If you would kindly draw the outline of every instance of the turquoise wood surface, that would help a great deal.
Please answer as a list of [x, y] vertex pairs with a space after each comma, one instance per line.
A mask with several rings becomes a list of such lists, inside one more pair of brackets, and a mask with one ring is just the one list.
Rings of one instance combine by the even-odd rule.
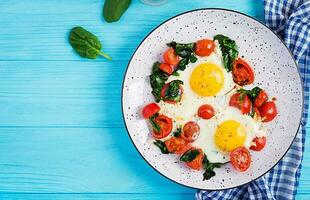
[[[195, 190], [183, 187], [162, 177], [144, 162], [129, 140], [122, 120], [120, 102], [122, 78], [128, 62], [134, 50], [148, 32], [168, 18], [182, 12], [192, 9], [206, 7], [219, 7], [237, 10], [263, 20], [263, 6], [260, 0], [224, 0], [220, 1], [202, 0], [181, 1], [173, 0], [161, 7], [151, 7], [134, 0], [131, 6], [119, 22], [111, 24], [104, 22], [102, 15], [103, 1], [99, 0], [52, 0], [48, 1], [30, 0], [2, 0], [0, 4], [0, 131], [0, 199], [166, 199], [193, 199]], [[103, 43], [105, 52], [109, 53], [114, 59], [111, 63], [101, 58], [94, 60], [82, 59], [73, 52], [67, 41], [69, 29], [77, 25], [81, 25], [98, 35]], [[298, 193], [298, 199], [310, 199], [310, 163], [310, 148], [306, 148], [301, 180]]]

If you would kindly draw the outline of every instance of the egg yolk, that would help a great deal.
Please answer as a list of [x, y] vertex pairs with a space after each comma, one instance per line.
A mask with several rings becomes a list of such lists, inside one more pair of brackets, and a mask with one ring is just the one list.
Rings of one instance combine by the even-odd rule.
[[231, 151], [238, 147], [243, 146], [244, 143], [246, 139], [246, 133], [245, 129], [239, 122], [232, 120], [227, 120], [220, 124], [217, 128], [215, 134], [215, 143], [219, 149], [225, 152], [226, 151]]
[[190, 85], [192, 89], [197, 95], [205, 97], [208, 96], [213, 96], [217, 94], [222, 88], [224, 84], [224, 75], [222, 70], [217, 65], [210, 63], [203, 63], [196, 67], [193, 71], [190, 78]]

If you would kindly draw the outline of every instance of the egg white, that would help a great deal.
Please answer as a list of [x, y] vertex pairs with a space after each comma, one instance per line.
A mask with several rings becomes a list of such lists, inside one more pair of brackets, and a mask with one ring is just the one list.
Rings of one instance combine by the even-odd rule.
[[217, 162], [224, 163], [229, 161], [229, 152], [223, 152], [216, 146], [214, 137], [216, 130], [217, 126], [225, 121], [230, 120], [234, 120], [240, 123], [244, 128], [246, 132], [246, 138], [245, 142], [243, 146], [248, 148], [252, 145], [252, 141], [255, 137], [259, 137], [266, 136], [267, 129], [263, 126], [261, 121], [257, 121], [248, 115], [244, 115], [236, 108], [228, 106], [228, 107], [215, 115], [214, 117], [208, 120], [199, 119], [198, 124], [200, 127], [200, 133], [197, 139], [193, 143], [192, 145], [203, 150], [207, 156], [210, 162]]

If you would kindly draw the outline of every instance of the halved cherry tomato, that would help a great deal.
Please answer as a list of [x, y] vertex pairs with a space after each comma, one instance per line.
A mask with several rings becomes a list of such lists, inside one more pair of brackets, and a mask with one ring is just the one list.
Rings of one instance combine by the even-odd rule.
[[254, 107], [253, 110], [255, 114], [259, 117], [261, 117], [259, 109], [260, 108]]
[[253, 145], [249, 148], [252, 150], [256, 151], [260, 151], [265, 147], [266, 141], [266, 137], [262, 136], [264, 137], [255, 137], [253, 140], [253, 142], [256, 144], [254, 145]]
[[155, 103], [151, 103], [147, 105], [143, 108], [142, 113], [143, 118], [147, 119], [151, 117], [153, 115], [160, 111], [160, 107]]
[[248, 149], [244, 147], [238, 147], [230, 153], [230, 160], [233, 167], [237, 170], [241, 172], [242, 172], [246, 171], [249, 167], [251, 163], [251, 157], [250, 153]]
[[199, 151], [199, 155], [197, 155], [195, 159], [189, 162], [186, 162], [186, 165], [191, 168], [195, 170], [200, 170], [202, 168], [203, 162], [204, 157], [203, 152], [201, 149], [191, 148], [192, 150], [195, 149]]
[[172, 130], [173, 124], [172, 119], [162, 114], [160, 114], [154, 119], [155, 123], [159, 125], [160, 129], [160, 131], [158, 132], [154, 130], [153, 131], [153, 137], [156, 139], [160, 139], [164, 138], [168, 136]]
[[250, 65], [240, 58], [238, 58], [238, 59], [234, 61], [232, 70], [233, 78], [234, 82], [241, 86], [246, 85], [253, 83], [254, 79], [254, 72]]
[[[164, 98], [166, 96], [167, 90], [169, 86], [169, 83], [166, 83], [163, 87], [161, 91], [161, 98]], [[181, 84], [179, 86], [179, 91], [180, 99], [182, 98], [183, 92], [183, 88]], [[180, 101], [168, 100], [163, 100], [168, 103], [174, 104]]]
[[269, 122], [271, 121], [276, 117], [277, 113], [277, 109], [275, 103], [272, 101], [267, 101], [269, 102], [265, 102], [259, 109], [262, 119], [263, 117], [263, 122]]
[[254, 106], [259, 107], [261, 107], [263, 104], [264, 103], [266, 102], [268, 98], [267, 93], [263, 90], [261, 90], [258, 95], [255, 99], [254, 104]]
[[195, 49], [195, 54], [199, 56], [208, 56], [213, 52], [215, 47], [215, 42], [214, 44], [213, 40], [205, 39], [201, 39], [203, 40], [199, 40], [196, 42]]
[[164, 72], [168, 74], [169, 75], [171, 75], [174, 71], [174, 67], [171, 65], [165, 63], [161, 63], [163, 64], [160, 64], [159, 68]]
[[190, 148], [190, 144], [189, 144], [184, 140], [182, 138], [176, 137], [172, 137], [165, 141], [165, 144], [167, 148], [170, 153], [181, 154], [185, 153]]
[[170, 48], [166, 50], [163, 56], [165, 63], [176, 66], [179, 62], [179, 58], [180, 59], [178, 55], [175, 52], [173, 48]]
[[200, 129], [199, 125], [196, 122], [190, 121], [186, 123], [183, 128], [181, 134], [181, 138], [188, 142], [192, 142], [198, 137]]
[[236, 93], [232, 95], [229, 102], [229, 106], [232, 106], [237, 108], [241, 110], [242, 114], [247, 114], [251, 111], [252, 103], [249, 97], [245, 94]]
[[198, 116], [204, 119], [209, 119], [213, 117], [214, 115], [214, 110], [212, 106], [208, 104], [203, 104], [205, 105], [200, 106], [198, 110]]

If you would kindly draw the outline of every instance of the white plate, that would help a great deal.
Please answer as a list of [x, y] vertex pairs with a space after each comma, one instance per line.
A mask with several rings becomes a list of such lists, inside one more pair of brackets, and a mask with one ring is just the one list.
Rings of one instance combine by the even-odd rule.
[[[238, 12], [221, 9], [201, 9], [184, 13], [174, 17], [163, 23], [156, 28], [144, 39], [135, 52], [130, 61], [124, 78], [122, 98], [123, 115], [129, 135], [138, 151], [149, 164], [162, 175], [180, 184], [195, 188], [210, 190], [228, 189], [245, 184], [262, 176], [278, 163], [290, 147], [296, 135], [300, 122], [303, 103], [303, 92], [300, 76], [295, 62], [292, 55], [283, 43], [271, 30], [261, 23], [250, 17]], [[161, 154], [158, 148], [154, 146], [146, 120], [141, 118], [141, 106], [154, 101], [149, 82], [149, 77], [153, 63], [161, 59], [162, 53], [167, 48], [166, 43], [171, 41], [184, 42], [193, 42], [203, 38], [212, 38], [217, 34], [226, 35], [236, 41], [239, 48], [239, 56], [244, 56], [254, 68], [256, 77], [254, 84], [265, 89], [269, 95], [277, 97], [278, 116], [274, 121], [265, 124], [268, 129], [267, 143], [262, 152], [251, 152], [253, 162], [250, 168], [244, 173], [237, 172], [228, 164], [221, 168], [216, 170], [216, 176], [207, 181], [202, 181], [203, 171], [198, 171], [191, 170], [179, 163], [177, 156]]]

